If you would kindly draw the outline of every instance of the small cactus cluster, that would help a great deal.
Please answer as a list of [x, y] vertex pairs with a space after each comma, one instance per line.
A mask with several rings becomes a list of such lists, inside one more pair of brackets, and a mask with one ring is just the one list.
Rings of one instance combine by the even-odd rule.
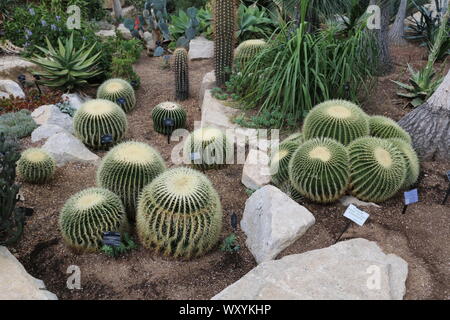
[[97, 99], [103, 99], [111, 101], [117, 104], [127, 113], [134, 109], [136, 104], [136, 99], [134, 90], [130, 83], [122, 79], [111, 79], [106, 81], [98, 88], [97, 95]]
[[370, 118], [370, 132], [371, 136], [380, 138], [385, 139], [398, 138], [402, 139], [411, 145], [412, 140], [409, 134], [402, 128], [393, 120], [389, 118], [382, 116], [374, 116]]
[[73, 122], [76, 135], [83, 143], [92, 148], [97, 149], [104, 147], [102, 144], [102, 137], [106, 135], [111, 135], [114, 143], [120, 142], [123, 138], [128, 128], [128, 124], [125, 112], [116, 104], [108, 100], [100, 99], [95, 99], [84, 103], [76, 113]]
[[185, 100], [189, 98], [189, 77], [188, 58], [188, 54], [185, 48], [177, 48], [174, 53], [174, 68], [176, 88], [175, 93], [176, 99], [181, 101]]
[[17, 164], [17, 169], [18, 173], [23, 180], [30, 183], [37, 184], [41, 184], [47, 182], [52, 178], [55, 171], [56, 165], [55, 161], [52, 156], [45, 151], [41, 149], [37, 148], [30, 148], [23, 152]]
[[97, 251], [102, 247], [103, 232], [117, 232], [124, 233], [128, 231], [128, 224], [124, 208], [119, 197], [110, 191], [100, 188], [91, 188], [82, 191], [74, 195], [67, 201], [62, 210], [59, 219], [59, 226], [64, 240], [70, 247], [78, 251], [89, 252]]
[[202, 255], [214, 247], [219, 238], [222, 227], [222, 210], [218, 194], [206, 176], [195, 170], [187, 168], [176, 168], [164, 172], [144, 188], [140, 197], [137, 213], [136, 224], [139, 237], [144, 247], [154, 249], [168, 255], [179, 257], [189, 258]]
[[253, 59], [256, 56], [263, 50], [268, 46], [265, 40], [259, 39], [255, 39], [253, 40], [248, 40], [243, 42], [237, 47], [235, 57], [235, 63], [238, 69], [244, 69], [247, 63]]
[[[185, 110], [178, 104], [173, 102], [163, 102], [155, 107], [152, 112], [152, 117], [154, 129], [159, 133], [167, 135], [172, 133], [173, 130], [180, 128], [184, 128], [186, 123], [187, 114]], [[174, 122], [174, 126], [170, 128], [166, 126], [164, 122], [168, 119], [172, 119]]]

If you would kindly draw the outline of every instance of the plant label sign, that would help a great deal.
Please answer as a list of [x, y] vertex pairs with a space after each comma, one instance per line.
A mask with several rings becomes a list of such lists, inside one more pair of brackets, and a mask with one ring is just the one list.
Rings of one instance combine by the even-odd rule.
[[119, 232], [104, 232], [103, 235], [103, 244], [109, 246], [113, 247], [117, 247], [121, 245], [121, 236]]
[[193, 161], [200, 160], [201, 158], [201, 156], [199, 152], [194, 152], [196, 153], [191, 153], [191, 161]]
[[447, 172], [447, 177], [450, 183], [450, 171]]
[[113, 142], [113, 136], [110, 134], [106, 134], [108, 135], [103, 135], [101, 138], [101, 144], [106, 145], [104, 144], [109, 144]]
[[354, 222], [360, 226], [363, 226], [369, 217], [369, 214], [359, 209], [355, 206], [353, 205], [349, 205], [349, 206], [346, 211], [345, 210], [344, 216]]
[[414, 189], [410, 191], [404, 193], [405, 203], [406, 206], [419, 202], [418, 189]]

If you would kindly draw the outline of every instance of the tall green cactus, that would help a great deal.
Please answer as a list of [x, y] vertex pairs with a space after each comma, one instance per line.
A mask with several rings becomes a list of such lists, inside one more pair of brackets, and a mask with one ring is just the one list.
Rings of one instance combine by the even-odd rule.
[[214, 49], [216, 82], [218, 86], [223, 86], [229, 80], [230, 74], [233, 64], [236, 24], [237, 19], [236, 16], [236, 0], [221, 0], [219, 1], [215, 1], [214, 7], [215, 45]]
[[181, 101], [185, 100], [189, 98], [189, 76], [188, 59], [188, 55], [187, 51], [183, 48], [179, 48], [175, 50], [174, 55], [175, 65], [174, 65], [176, 88], [176, 99]]

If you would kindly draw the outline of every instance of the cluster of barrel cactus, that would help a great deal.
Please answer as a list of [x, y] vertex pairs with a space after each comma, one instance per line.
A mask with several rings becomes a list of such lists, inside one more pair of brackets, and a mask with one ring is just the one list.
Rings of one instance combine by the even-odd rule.
[[189, 98], [189, 77], [188, 58], [188, 54], [185, 48], [177, 48], [174, 53], [174, 61], [175, 81], [176, 89], [175, 91], [176, 99], [181, 101], [185, 100]]
[[130, 83], [122, 79], [111, 79], [106, 81], [98, 88], [97, 95], [97, 99], [105, 99], [113, 102], [117, 104], [127, 113], [134, 109], [136, 104], [136, 99], [134, 90]]
[[20, 177], [25, 181], [31, 183], [37, 184], [41, 184], [49, 181], [52, 177], [55, 171], [56, 163], [52, 156], [42, 149], [36, 148], [30, 148], [23, 152], [17, 164], [17, 171]]
[[[182, 106], [176, 103], [172, 102], [164, 102], [159, 104], [153, 109], [152, 114], [152, 118], [154, 129], [159, 133], [166, 135], [179, 128], [184, 128], [186, 123], [187, 114], [185, 110]], [[169, 120], [173, 120], [173, 126], [168, 126], [165, 122]]]

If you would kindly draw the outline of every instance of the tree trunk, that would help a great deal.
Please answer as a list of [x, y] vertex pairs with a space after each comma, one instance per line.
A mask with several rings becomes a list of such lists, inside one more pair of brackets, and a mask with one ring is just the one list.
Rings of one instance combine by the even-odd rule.
[[379, 75], [385, 75], [391, 72], [393, 68], [392, 59], [390, 54], [389, 43], [389, 26], [390, 22], [389, 1], [387, 0], [371, 0], [371, 5], [378, 5], [381, 10], [381, 25], [379, 29], [374, 29], [378, 44], [379, 56], [378, 67]]
[[113, 0], [113, 7], [115, 18], [118, 20], [122, 18], [122, 9], [121, 0]]
[[397, 15], [395, 21], [390, 30], [389, 35], [389, 40], [391, 45], [399, 46], [403, 46], [407, 44], [407, 42], [404, 38], [404, 22], [406, 18], [406, 14], [407, 4], [408, 0], [401, 0], [401, 1]]
[[450, 161], [450, 70], [442, 83], [433, 95], [423, 104], [408, 114], [399, 121], [399, 125], [409, 132], [413, 140], [413, 145], [419, 156], [424, 160], [441, 160]]

